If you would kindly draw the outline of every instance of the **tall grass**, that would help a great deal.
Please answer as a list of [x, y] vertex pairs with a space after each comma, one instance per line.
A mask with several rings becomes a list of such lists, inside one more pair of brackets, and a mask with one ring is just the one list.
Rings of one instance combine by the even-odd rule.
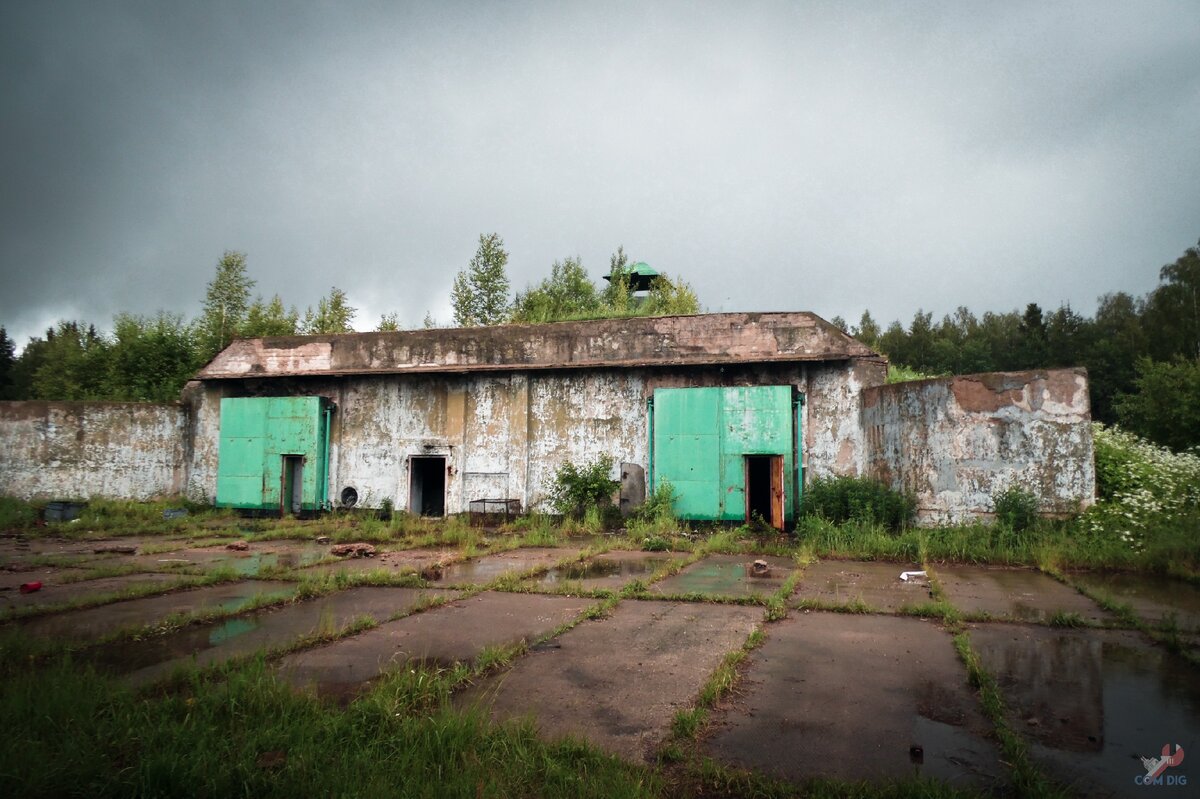
[[196, 680], [176, 693], [142, 698], [122, 684], [62, 659], [36, 670], [8, 671], [0, 689], [0, 722], [6, 731], [6, 745], [0, 748], [0, 793], [11, 796], [298, 796], [493, 797], [524, 796], [639, 797], [659, 794], [659, 781], [647, 771], [577, 743], [548, 744], [537, 740], [530, 725], [494, 726], [477, 713], [454, 711], [447, 702], [449, 675], [418, 668], [402, 670], [345, 708], [332, 708], [277, 683], [260, 660], [227, 671], [220, 683]]

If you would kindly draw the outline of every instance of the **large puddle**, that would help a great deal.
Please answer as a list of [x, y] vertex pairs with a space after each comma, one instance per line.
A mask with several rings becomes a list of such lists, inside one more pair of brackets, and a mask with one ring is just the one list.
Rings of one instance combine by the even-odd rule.
[[1200, 630], [1200, 588], [1184, 581], [1150, 575], [1123, 573], [1078, 573], [1069, 575], [1073, 581], [1100, 594], [1107, 595], [1118, 603], [1129, 604], [1137, 615], [1148, 622], [1157, 623], [1172, 614], [1182, 630]]
[[308, 635], [337, 632], [359, 617], [368, 616], [376, 621], [382, 621], [412, 606], [430, 592], [413, 589], [366, 587], [348, 590], [314, 600], [256, 612], [209, 625], [191, 627], [172, 634], [103, 648], [94, 653], [93, 658], [99, 665], [128, 675], [132, 682], [140, 684], [164, 677], [180, 665], [191, 663], [201, 666], [263, 651], [280, 648]]
[[101, 638], [122, 629], [147, 625], [178, 614], [207, 611], [235, 612], [249, 605], [259, 597], [280, 598], [295, 594], [296, 586], [290, 583], [263, 581], [245, 581], [116, 602], [98, 607], [37, 617], [23, 624], [21, 628], [34, 635], [80, 641]]
[[650, 589], [652, 593], [673, 596], [687, 595], [722, 596], [768, 596], [778, 590], [796, 567], [794, 561], [779, 557], [763, 557], [770, 567], [767, 576], [757, 576], [752, 573], [752, 563], [759, 558], [752, 555], [712, 555], [688, 567], [681, 572], [654, 585]]
[[580, 550], [574, 549], [542, 548], [522, 548], [494, 554], [475, 559], [453, 563], [443, 569], [441, 575], [430, 581], [437, 585], [453, 586], [484, 585], [505, 574], [519, 574], [536, 568], [549, 567], [569, 558], [578, 556]]
[[[969, 632], [985, 668], [996, 676], [1010, 711], [1010, 724], [1032, 741], [1032, 755], [1055, 779], [1066, 784], [1079, 795], [1131, 795], [1140, 789], [1133, 779], [1146, 773], [1140, 758], [1158, 757], [1165, 744], [1200, 753], [1200, 677], [1183, 659], [1146, 642], [1139, 634], [1127, 631], [1060, 630], [1022, 625], [985, 625]], [[1184, 768], [1168, 768], [1162, 776], [1185, 775]]]
[[585, 590], [618, 589], [636, 579], [647, 580], [665, 563], [671, 560], [672, 556], [666, 553], [640, 552], [608, 552], [586, 561], [553, 568], [532, 582], [539, 588], [554, 589], [569, 585], [576, 585]]

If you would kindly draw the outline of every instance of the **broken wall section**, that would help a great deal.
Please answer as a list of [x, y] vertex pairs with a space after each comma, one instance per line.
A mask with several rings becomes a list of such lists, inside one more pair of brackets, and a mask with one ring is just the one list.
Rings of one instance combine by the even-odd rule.
[[141, 500], [181, 493], [184, 488], [186, 412], [182, 406], [139, 403], [68, 402], [25, 401], [0, 403], [0, 494], [23, 499], [107, 498]]
[[917, 497], [918, 521], [923, 524], [955, 523], [994, 516], [996, 496], [1013, 486], [1033, 492], [1044, 515], [1066, 515], [1094, 503], [1095, 485], [1094, 458], [1086, 369], [1078, 368], [968, 375], [871, 387], [862, 392], [862, 425], [866, 438], [867, 474], [897, 489], [912, 491]]

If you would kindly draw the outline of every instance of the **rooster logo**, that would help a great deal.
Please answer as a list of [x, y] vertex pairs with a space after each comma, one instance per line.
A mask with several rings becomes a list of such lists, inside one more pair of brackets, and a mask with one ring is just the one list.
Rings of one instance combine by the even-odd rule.
[[1174, 755], [1170, 754], [1171, 744], [1165, 744], [1162, 749], [1160, 757], [1154, 758], [1141, 757], [1141, 761], [1146, 770], [1146, 781], [1157, 779], [1168, 767], [1178, 766], [1184, 761], [1184, 750], [1179, 744], [1174, 745], [1176, 750]]

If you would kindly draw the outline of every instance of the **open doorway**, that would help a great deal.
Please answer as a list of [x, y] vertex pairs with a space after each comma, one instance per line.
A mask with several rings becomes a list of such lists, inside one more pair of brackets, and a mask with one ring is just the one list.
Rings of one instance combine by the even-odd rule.
[[298, 514], [302, 511], [303, 491], [303, 471], [304, 455], [282, 455], [281, 484], [281, 515], [293, 515]]
[[410, 461], [410, 483], [409, 512], [423, 516], [433, 516], [440, 517], [445, 515], [446, 462], [445, 456], [411, 456]]
[[756, 515], [775, 529], [783, 530], [784, 522], [783, 455], [745, 455], [745, 471], [746, 523], [752, 522]]

